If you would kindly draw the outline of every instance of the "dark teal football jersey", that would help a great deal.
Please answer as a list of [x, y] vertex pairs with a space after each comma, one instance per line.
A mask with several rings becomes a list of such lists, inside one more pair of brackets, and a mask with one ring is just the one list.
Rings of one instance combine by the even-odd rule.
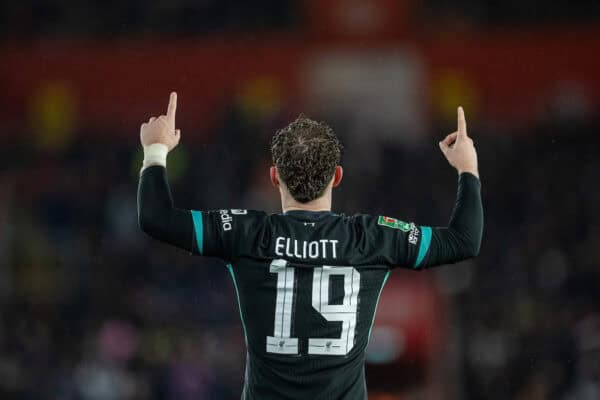
[[247, 348], [246, 372], [242, 398], [256, 400], [279, 399], [320, 400], [363, 399], [367, 397], [364, 370], [365, 354], [376, 311], [378, 299], [392, 267], [418, 268], [427, 264], [432, 229], [390, 218], [365, 215], [346, 216], [327, 212], [292, 211], [284, 214], [269, 215], [263, 212], [233, 209], [207, 212], [192, 211], [195, 239], [195, 254], [218, 257], [225, 261], [236, 289]]
[[225, 210], [205, 212], [177, 209], [174, 205], [166, 177], [166, 168], [153, 165], [142, 172], [138, 189], [138, 219], [141, 229], [154, 238], [201, 255], [219, 257], [225, 261], [235, 284], [248, 351], [243, 399], [357, 400], [366, 398], [364, 367], [365, 353], [380, 293], [392, 267], [423, 268], [461, 261], [479, 255], [483, 231], [483, 213], [479, 178], [469, 173], [460, 173], [455, 207], [447, 227], [424, 227], [387, 217], [374, 217], [366, 215], [345, 216], [326, 212], [295, 211], [284, 214], [268, 215], [263, 212], [240, 210]]

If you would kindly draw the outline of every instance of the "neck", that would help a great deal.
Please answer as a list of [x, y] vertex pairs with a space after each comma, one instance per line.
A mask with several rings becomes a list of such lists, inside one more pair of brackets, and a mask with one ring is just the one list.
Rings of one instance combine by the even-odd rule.
[[302, 203], [297, 201], [290, 196], [286, 196], [282, 194], [282, 208], [283, 212], [298, 210], [303, 211], [331, 211], [331, 192], [327, 190], [324, 195], [316, 199], [306, 203]]

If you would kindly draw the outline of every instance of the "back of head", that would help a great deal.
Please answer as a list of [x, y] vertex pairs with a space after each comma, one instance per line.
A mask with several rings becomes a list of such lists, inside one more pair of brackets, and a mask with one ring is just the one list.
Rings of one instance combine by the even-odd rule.
[[285, 184], [292, 197], [298, 202], [306, 203], [321, 197], [333, 177], [336, 166], [340, 164], [342, 146], [332, 129], [327, 124], [314, 121], [301, 115], [293, 122], [276, 133], [272, 140], [271, 148], [273, 164], [277, 167], [280, 178]]

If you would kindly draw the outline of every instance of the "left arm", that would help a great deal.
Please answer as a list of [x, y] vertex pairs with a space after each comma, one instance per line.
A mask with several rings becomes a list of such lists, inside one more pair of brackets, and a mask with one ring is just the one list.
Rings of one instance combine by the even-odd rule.
[[475, 257], [479, 254], [482, 239], [484, 219], [480, 189], [481, 185], [479, 178], [477, 154], [472, 140], [467, 134], [467, 127], [463, 109], [459, 107], [457, 111], [457, 131], [448, 135], [440, 143], [440, 148], [451, 165], [456, 168], [459, 174], [456, 202], [448, 225], [444, 227], [417, 226], [381, 216], [379, 225], [396, 228], [395, 232], [387, 229], [377, 231], [376, 242], [381, 244], [380, 248], [389, 249], [387, 261], [390, 265], [419, 269], [453, 263]]
[[457, 195], [455, 205], [448, 226], [444, 227], [422, 228], [422, 234], [416, 266], [421, 268], [437, 266], [449, 263], [453, 263], [478, 256], [480, 249], [483, 231], [483, 210], [480, 191], [481, 184], [479, 179], [477, 154], [472, 140], [467, 133], [467, 125], [463, 108], [459, 107], [457, 111], [457, 131], [450, 134], [439, 143], [442, 152], [450, 164], [456, 168], [459, 174]]
[[[475, 257], [479, 254], [482, 239], [484, 218], [480, 190], [481, 185], [479, 179], [471, 173], [462, 173], [459, 178], [456, 202], [448, 226], [444, 227], [421, 227], [421, 237], [419, 249], [419, 254], [415, 267], [422, 268], [432, 267], [461, 261]], [[424, 238], [426, 231], [428, 236]]]

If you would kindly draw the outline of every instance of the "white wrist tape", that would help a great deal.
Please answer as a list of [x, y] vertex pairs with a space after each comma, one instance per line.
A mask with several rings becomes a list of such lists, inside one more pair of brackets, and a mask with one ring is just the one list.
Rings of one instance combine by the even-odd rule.
[[143, 167], [146, 167], [150, 165], [158, 165], [166, 167], [166, 162], [168, 151], [168, 149], [166, 145], [159, 143], [154, 143], [143, 148], [144, 154]]

